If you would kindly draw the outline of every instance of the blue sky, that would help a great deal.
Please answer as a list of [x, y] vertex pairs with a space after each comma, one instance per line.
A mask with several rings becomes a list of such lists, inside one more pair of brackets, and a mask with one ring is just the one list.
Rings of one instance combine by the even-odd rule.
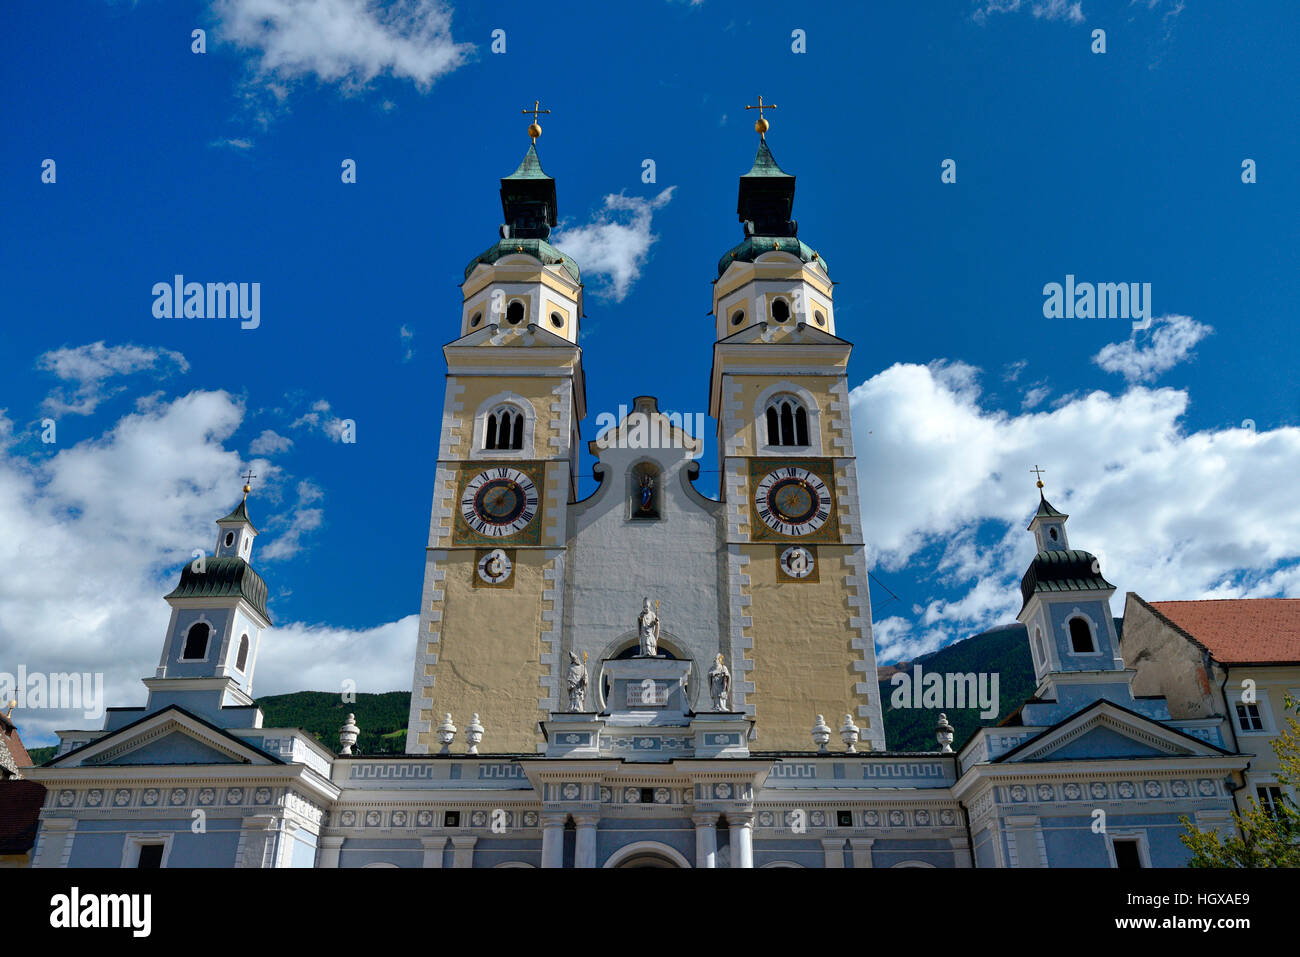
[[[881, 661], [920, 653], [1015, 616], [1035, 495], [1029, 468], [1041, 464], [1053, 503], [1072, 514], [1071, 543], [1098, 553], [1109, 579], [1150, 599], [1300, 594], [1300, 519], [1292, 499], [1300, 464], [1297, 316], [1297, 15], [1295, 5], [1031, 0], [802, 6], [706, 3], [452, 5], [262, 0], [87, 2], [9, 4], [0, 48], [7, 91], [1, 156], [6, 319], [0, 370], [0, 506], [13, 522], [0, 557], [15, 572], [0, 583], [0, 670], [105, 670], [112, 704], [138, 703], [166, 624], [165, 592], [193, 548], [212, 548], [213, 520], [237, 502], [240, 470], [259, 473], [250, 510], [263, 530], [254, 560], [270, 583], [277, 632], [259, 662], [259, 693], [334, 687], [343, 675], [374, 691], [408, 687], [443, 391], [442, 345], [456, 335], [463, 266], [496, 239], [499, 183], [528, 148], [521, 108], [542, 99], [541, 161], [558, 182], [561, 248], [580, 254], [588, 295], [582, 336], [590, 418], [648, 392], [666, 409], [706, 412], [713, 325], [707, 314], [717, 259], [741, 238], [734, 193], [757, 145], [746, 103], [776, 102], [769, 142], [782, 167], [798, 176], [799, 235], [831, 262], [838, 332], [856, 344], [850, 371], [866, 533], [881, 588], [872, 589]], [[154, 318], [151, 287], [179, 272], [194, 281], [260, 281], [262, 324]], [[1124, 319], [1044, 319], [1044, 283], [1078, 281], [1151, 283], [1154, 324], [1138, 332]], [[716, 493], [716, 449], [708, 442], [700, 486]], [[337, 420], [356, 421], [357, 443], [337, 442]], [[191, 53], [193, 29], [207, 30], [207, 53]], [[357, 183], [340, 182], [342, 160], [356, 160]], [[956, 160], [957, 183], [939, 181], [943, 160]], [[29, 718], [37, 739], [61, 721]], [[56, 442], [41, 442], [43, 419], [56, 420]], [[1106, 53], [1090, 52], [1096, 28], [1106, 30]], [[1246, 158], [1256, 161], [1257, 183], [1241, 182]], [[643, 160], [655, 160], [656, 183], [642, 182]], [[42, 183], [43, 160], [54, 159], [56, 182]], [[492, 53], [493, 30], [505, 30], [505, 53]], [[805, 31], [806, 53], [792, 52], [793, 30]]]

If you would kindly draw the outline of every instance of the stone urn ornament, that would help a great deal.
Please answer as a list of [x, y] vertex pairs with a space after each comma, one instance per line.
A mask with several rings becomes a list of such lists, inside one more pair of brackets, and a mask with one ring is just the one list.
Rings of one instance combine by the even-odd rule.
[[466, 740], [468, 745], [467, 754], [478, 754], [478, 745], [482, 740], [484, 733], [484, 727], [481, 725], [478, 713], [474, 713], [470, 723], [466, 728]]
[[442, 722], [437, 728], [436, 732], [438, 740], [441, 745], [441, 749], [440, 753], [446, 754], [450, 753], [450, 749], [458, 730], [454, 724], [450, 713], [446, 713]]
[[356, 723], [354, 714], [348, 713], [344, 723], [339, 729], [340, 755], [351, 755], [358, 738], [360, 729]]
[[816, 715], [816, 722], [811, 732], [814, 743], [818, 746], [818, 751], [822, 753], [828, 752], [827, 745], [830, 739], [831, 733], [831, 728], [825, 723], [823, 714]]
[[939, 720], [936, 730], [936, 738], [939, 745], [941, 753], [953, 753], [952, 743], [954, 739], [954, 729], [949, 723], [945, 713], [940, 713]]
[[856, 745], [860, 736], [860, 731], [853, 721], [851, 714], [846, 714], [844, 722], [839, 730], [841, 738], [845, 745], [846, 749], [849, 753], [857, 753]]

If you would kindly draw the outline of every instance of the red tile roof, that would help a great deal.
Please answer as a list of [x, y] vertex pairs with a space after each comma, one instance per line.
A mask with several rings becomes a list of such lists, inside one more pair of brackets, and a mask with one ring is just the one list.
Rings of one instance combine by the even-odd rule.
[[1176, 626], [1208, 649], [1217, 661], [1227, 664], [1300, 662], [1300, 599], [1264, 598], [1149, 602], [1150, 606]]

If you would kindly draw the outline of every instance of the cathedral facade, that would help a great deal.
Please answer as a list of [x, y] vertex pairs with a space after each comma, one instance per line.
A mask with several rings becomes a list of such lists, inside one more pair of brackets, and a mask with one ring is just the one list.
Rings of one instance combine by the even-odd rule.
[[1065, 516], [1041, 497], [1029, 527], [1039, 549], [1021, 585], [1037, 690], [1016, 714], [953, 750], [951, 728], [940, 722], [933, 752], [889, 752], [882, 722], [847, 375], [851, 344], [837, 333], [829, 263], [799, 237], [793, 214], [795, 178], [779, 168], [764, 138], [738, 189], [741, 241], [720, 258], [711, 298], [714, 334], [709, 413], [717, 427], [719, 498], [697, 491], [702, 436], [644, 395], [585, 447], [599, 487], [582, 499], [576, 493], [586, 401], [579, 333], [584, 311], [580, 265], [548, 242], [557, 214], [556, 182], [542, 170], [535, 142], [502, 186], [499, 239], [465, 267], [458, 337], [444, 348], [447, 369], [405, 755], [353, 755], [356, 727], [348, 722], [337, 753], [298, 729], [265, 729], [251, 690], [262, 634], [270, 628], [266, 584], [252, 567], [254, 528], [244, 503], [220, 521], [215, 555], [187, 567], [167, 599], [173, 611], [145, 708], [110, 710], [103, 730], [64, 732], [57, 756], [28, 775], [47, 786], [34, 866], [393, 867], [1121, 867], [1183, 864], [1179, 815], [1203, 827], [1229, 828], [1233, 786], [1250, 759], [1229, 745], [1217, 717], [1173, 718], [1161, 697], [1135, 696], [1109, 603], [1114, 590], [1089, 552], [1069, 548]]

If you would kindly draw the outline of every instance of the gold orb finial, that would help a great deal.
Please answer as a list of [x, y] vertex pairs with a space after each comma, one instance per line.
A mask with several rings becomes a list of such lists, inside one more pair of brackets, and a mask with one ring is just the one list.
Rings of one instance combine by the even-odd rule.
[[758, 97], [758, 104], [753, 106], [749, 105], [745, 107], [746, 110], [755, 109], [759, 110], [759, 118], [755, 123], [755, 131], [759, 134], [761, 139], [765, 141], [765, 134], [770, 128], [770, 124], [764, 116], [764, 110], [778, 108], [776, 104], [764, 104], [763, 98], [760, 94]]
[[251, 479], [257, 476], [253, 473], [252, 474], [251, 469], [243, 476], [244, 480], [243, 491], [245, 501], [248, 495], [251, 491]]
[[540, 100], [535, 100], [534, 108], [521, 110], [521, 114], [533, 114], [533, 121], [529, 126], [527, 131], [534, 145], [542, 132], [542, 128], [537, 121], [539, 114], [548, 114], [552, 111], [540, 109]]
[[1030, 471], [1036, 474], [1037, 478], [1036, 483], [1037, 488], [1041, 491], [1044, 487], [1044, 483], [1041, 479], [1041, 474], [1045, 471], [1036, 466], [1030, 470]]

